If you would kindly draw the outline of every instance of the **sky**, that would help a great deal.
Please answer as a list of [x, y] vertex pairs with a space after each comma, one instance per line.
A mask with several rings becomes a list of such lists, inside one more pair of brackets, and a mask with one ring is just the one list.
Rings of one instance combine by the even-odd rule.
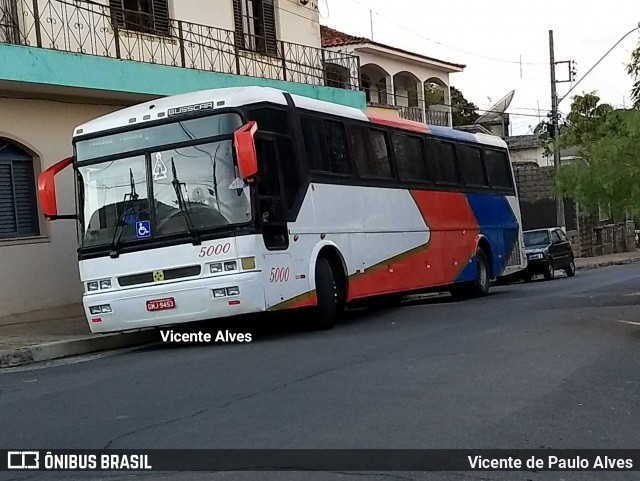
[[[439, 2], [426, 0], [318, 0], [322, 24], [350, 34], [371, 38], [370, 9], [373, 13], [373, 40], [439, 59], [467, 65], [463, 72], [450, 75], [450, 83], [481, 109], [487, 109], [515, 88], [515, 96], [508, 111], [511, 115], [512, 134], [528, 134], [551, 109], [549, 50], [549, 30], [554, 30], [555, 61], [572, 60], [576, 61], [578, 81], [622, 37], [640, 23], [640, 0], [538, 0], [526, 2], [518, 0], [443, 0]], [[629, 106], [632, 81], [625, 68], [630, 60], [631, 53], [640, 40], [640, 34], [636, 30], [624, 40], [560, 103], [560, 111], [567, 114], [574, 94], [596, 91], [603, 101], [618, 107]], [[567, 79], [569, 74], [566, 65], [557, 67], [558, 79]], [[571, 83], [559, 83], [558, 94], [564, 97], [571, 87]]]

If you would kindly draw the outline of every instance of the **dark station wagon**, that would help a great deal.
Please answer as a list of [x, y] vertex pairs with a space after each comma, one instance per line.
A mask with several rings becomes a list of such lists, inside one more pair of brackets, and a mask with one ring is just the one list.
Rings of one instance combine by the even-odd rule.
[[527, 282], [531, 280], [534, 275], [541, 274], [548, 280], [554, 278], [555, 270], [564, 270], [567, 276], [571, 277], [575, 275], [575, 268], [574, 255], [572, 251], [570, 243], [565, 233], [559, 228], [546, 228], [533, 230], [524, 231], [525, 252], [527, 257], [527, 267], [522, 273], [522, 278]]

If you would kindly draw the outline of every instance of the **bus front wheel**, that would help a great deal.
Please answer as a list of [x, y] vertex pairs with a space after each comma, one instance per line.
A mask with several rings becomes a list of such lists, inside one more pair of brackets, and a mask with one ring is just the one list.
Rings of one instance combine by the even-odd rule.
[[315, 328], [326, 330], [333, 328], [337, 314], [338, 304], [338, 287], [329, 261], [324, 257], [320, 257], [317, 261], [315, 271], [317, 305], [315, 309]]

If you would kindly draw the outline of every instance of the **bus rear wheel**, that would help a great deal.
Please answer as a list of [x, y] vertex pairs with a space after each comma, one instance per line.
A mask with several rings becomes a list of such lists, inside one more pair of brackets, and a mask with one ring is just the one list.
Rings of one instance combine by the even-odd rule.
[[487, 256], [484, 250], [480, 247], [478, 247], [475, 256], [475, 263], [476, 271], [474, 280], [469, 282], [459, 283], [453, 286], [450, 291], [453, 296], [457, 298], [464, 298], [479, 297], [487, 295], [489, 291], [491, 283], [490, 272], [490, 268]]
[[317, 303], [314, 315], [314, 327], [325, 330], [332, 329], [334, 325], [338, 310], [339, 290], [329, 261], [324, 257], [319, 257], [316, 263], [315, 276]]
[[476, 251], [476, 278], [473, 284], [473, 294], [476, 296], [484, 296], [488, 294], [491, 284], [490, 268], [487, 256], [482, 248], [478, 248]]

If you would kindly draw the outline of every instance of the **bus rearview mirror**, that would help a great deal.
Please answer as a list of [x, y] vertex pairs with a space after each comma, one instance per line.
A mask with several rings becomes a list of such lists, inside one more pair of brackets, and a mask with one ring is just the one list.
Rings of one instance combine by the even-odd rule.
[[77, 215], [58, 215], [56, 195], [55, 175], [73, 163], [73, 157], [68, 157], [53, 165], [41, 173], [38, 178], [38, 195], [42, 212], [47, 220], [66, 219], [75, 219]]
[[256, 175], [258, 170], [256, 149], [254, 136], [258, 127], [256, 121], [250, 121], [234, 132], [234, 140], [239, 171], [241, 177], [244, 181], [248, 181]]

